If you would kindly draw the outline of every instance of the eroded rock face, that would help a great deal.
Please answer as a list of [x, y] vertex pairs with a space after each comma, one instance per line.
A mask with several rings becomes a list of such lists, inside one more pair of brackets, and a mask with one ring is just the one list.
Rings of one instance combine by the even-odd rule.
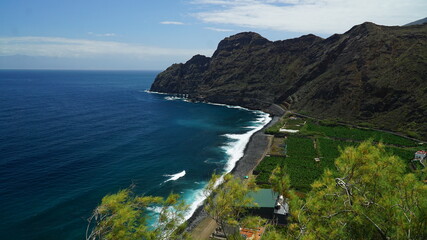
[[376, 25], [370, 22], [355, 26], [344, 34], [337, 34], [325, 39], [310, 34], [294, 39], [272, 42], [253, 32], [245, 32], [228, 37], [221, 41], [212, 57], [197, 55], [184, 64], [174, 64], [158, 75], [150, 90], [162, 92], [188, 94], [192, 99], [244, 106], [249, 108], [264, 110], [273, 103], [289, 106], [291, 110], [302, 112], [321, 118], [334, 118], [348, 122], [369, 122], [382, 128], [400, 131], [416, 131], [425, 137], [427, 132], [427, 24], [402, 27], [389, 27]]

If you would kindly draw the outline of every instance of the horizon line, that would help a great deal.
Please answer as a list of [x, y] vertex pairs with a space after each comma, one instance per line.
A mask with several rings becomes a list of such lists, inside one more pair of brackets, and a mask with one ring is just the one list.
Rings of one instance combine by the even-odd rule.
[[165, 69], [162, 70], [158, 69], [60, 69], [42, 68], [0, 68], [0, 71], [14, 70], [14, 71], [18, 70], [27, 71], [34, 71], [38, 70], [45, 71], [164, 71]]

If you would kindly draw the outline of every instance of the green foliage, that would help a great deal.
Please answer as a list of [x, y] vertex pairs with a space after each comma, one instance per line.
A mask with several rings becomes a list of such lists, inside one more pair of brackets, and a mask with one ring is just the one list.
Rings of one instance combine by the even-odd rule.
[[411, 140], [388, 133], [372, 130], [360, 129], [343, 126], [325, 126], [312, 123], [306, 123], [307, 126], [304, 130], [309, 133], [317, 132], [318, 134], [334, 138], [354, 140], [364, 141], [365, 140], [372, 139], [377, 142], [382, 142], [386, 144], [392, 144], [402, 146], [416, 146], [416, 142]]
[[290, 179], [287, 173], [287, 170], [285, 166], [277, 166], [272, 172], [270, 177], [269, 180], [272, 187], [272, 190], [280, 195], [284, 196], [286, 198], [290, 198], [289, 189], [290, 191]]
[[302, 126], [303, 128], [305, 121], [306, 123], [306, 119], [300, 118], [293, 119], [289, 118], [287, 118], [286, 121], [286, 129], [290, 129], [297, 130], [301, 129]]
[[[124, 189], [115, 194], [108, 195], [103, 198], [101, 204], [95, 209], [93, 214], [90, 219], [86, 239], [94, 240], [97, 239], [144, 239], [148, 240], [155, 239], [181, 239], [186, 237], [178, 227], [182, 222], [184, 212], [187, 208], [183, 201], [179, 200], [179, 195], [175, 194], [171, 194], [165, 200], [161, 197], [143, 196], [134, 196], [130, 189]], [[150, 228], [147, 224], [149, 213], [148, 207], [160, 206], [161, 210], [159, 214], [158, 220], [154, 228]], [[93, 225], [92, 230], [89, 235], [89, 228]]]
[[336, 158], [340, 156], [340, 150], [344, 149], [345, 147], [352, 146], [356, 146], [356, 143], [352, 142], [339, 141], [325, 138], [319, 138], [318, 140], [319, 144], [320, 154], [322, 158], [320, 164], [321, 164], [323, 168], [328, 168], [332, 170], [336, 169], [335, 168], [334, 162]]
[[407, 130], [406, 133], [408, 136], [416, 139], [421, 139], [423, 138], [422, 135], [421, 135], [418, 133], [413, 131]]
[[425, 183], [427, 183], [427, 167], [421, 166], [421, 165], [418, 161], [419, 170], [418, 168], [415, 172], [416, 177], [421, 181]]
[[286, 141], [288, 153], [286, 154], [290, 157], [297, 156], [301, 156], [314, 159], [313, 158], [317, 156], [316, 155], [313, 144], [313, 140], [309, 138], [300, 137], [294, 136], [289, 136]]
[[399, 157], [407, 163], [408, 162], [414, 158], [414, 153], [418, 150], [416, 149], [405, 149], [394, 147], [392, 147], [386, 146], [385, 149], [387, 152], [391, 154]]
[[269, 179], [272, 172], [277, 166], [286, 166], [287, 170], [285, 171], [289, 174], [292, 187], [300, 191], [306, 192], [310, 190], [313, 182], [321, 176], [325, 168], [335, 169], [333, 162], [335, 158], [339, 156], [339, 147], [343, 147], [349, 145], [354, 145], [354, 143], [341, 142], [327, 139], [319, 139], [318, 143], [322, 157], [320, 162], [315, 162], [314, 160], [318, 155], [314, 148], [312, 139], [292, 135], [287, 138], [286, 142], [288, 151], [288, 155], [286, 158], [280, 157], [265, 157], [261, 163], [257, 167], [254, 172], [257, 176], [256, 181], [258, 185], [271, 187]]
[[269, 227], [263, 236], [262, 239], [265, 240], [283, 240], [285, 237], [282, 233], [271, 227], [270, 228]]
[[267, 134], [271, 134], [273, 135], [279, 133], [280, 128], [285, 124], [285, 119], [283, 116], [280, 120], [273, 125], [268, 128], [265, 129], [265, 133]]
[[296, 158], [290, 157], [286, 159], [286, 164], [290, 177], [292, 187], [299, 191], [303, 192], [307, 192], [311, 189], [310, 184], [320, 176], [323, 171], [318, 164], [315, 163], [313, 158]]
[[246, 216], [240, 221], [240, 225], [243, 227], [253, 229], [257, 228], [266, 224], [267, 222], [267, 220], [262, 218], [258, 216]]
[[[223, 176], [223, 181], [221, 185], [217, 186], [221, 179], [220, 175], [213, 174], [211, 179], [205, 189], [205, 195], [208, 197], [205, 201], [204, 208], [211, 218], [215, 220], [218, 225], [223, 229], [228, 225], [235, 226], [239, 225], [239, 218], [245, 210], [245, 206], [254, 206], [253, 200], [248, 195], [249, 191], [254, 190], [255, 185], [251, 179], [250, 179], [248, 184], [243, 180], [234, 177], [230, 174]], [[229, 238], [225, 232], [224, 233], [229, 240], [233, 237], [229, 235]]]
[[288, 152], [287, 156], [285, 160], [285, 164], [289, 173], [292, 186], [297, 190], [306, 192], [310, 190], [310, 184], [316, 179], [320, 176], [323, 170], [319, 164], [314, 161], [314, 159], [317, 155], [313, 145], [313, 139], [294, 136], [289, 136], [286, 141], [287, 145]]
[[254, 171], [254, 174], [257, 174], [256, 181], [257, 184], [265, 186], [269, 186], [269, 178], [271, 173], [276, 166], [285, 164], [284, 163], [285, 159], [284, 157], [278, 157], [273, 156], [269, 157], [265, 157], [256, 168]]
[[418, 180], [414, 174], [406, 174], [404, 165], [400, 159], [387, 153], [382, 145], [373, 145], [370, 141], [361, 143], [358, 147], [347, 147], [335, 162], [337, 169], [336, 173], [328, 170], [320, 178], [312, 184], [312, 189], [306, 197], [305, 203], [300, 201], [292, 201], [290, 205], [291, 213], [291, 222], [288, 226], [287, 237], [292, 238], [299, 236], [303, 239], [427, 239], [427, 186]]

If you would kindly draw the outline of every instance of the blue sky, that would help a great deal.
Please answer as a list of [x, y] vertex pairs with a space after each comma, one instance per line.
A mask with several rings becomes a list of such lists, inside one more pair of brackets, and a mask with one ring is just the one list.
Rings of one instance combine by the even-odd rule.
[[250, 0], [124, 0], [117, 1], [99, 0], [0, 0], [0, 68], [37, 69], [126, 69], [146, 70], [150, 69], [161, 70], [176, 62], [184, 62], [197, 53], [210, 56], [220, 40], [233, 34], [244, 31], [254, 31], [271, 40], [282, 40], [310, 33], [325, 37], [338, 33], [343, 33], [354, 25], [369, 21], [384, 25], [401, 25], [427, 16], [427, 1], [423, 0]]

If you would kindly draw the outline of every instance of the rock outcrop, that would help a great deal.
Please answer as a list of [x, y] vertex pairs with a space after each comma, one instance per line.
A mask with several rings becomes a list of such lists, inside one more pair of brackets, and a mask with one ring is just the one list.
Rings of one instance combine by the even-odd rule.
[[157, 76], [151, 88], [152, 91], [182, 94], [188, 94], [190, 99], [243, 106], [248, 108], [265, 110], [272, 104], [278, 104], [298, 112], [320, 118], [331, 118], [356, 124], [368, 122], [380, 128], [403, 132], [417, 132], [424, 140], [427, 136], [427, 24], [399, 27], [380, 26], [372, 23], [363, 23], [352, 28], [344, 34], [337, 34], [325, 39], [310, 34], [298, 38], [272, 42], [253, 32], [240, 33], [226, 38], [220, 42], [212, 57], [197, 55], [184, 64], [174, 64]]

